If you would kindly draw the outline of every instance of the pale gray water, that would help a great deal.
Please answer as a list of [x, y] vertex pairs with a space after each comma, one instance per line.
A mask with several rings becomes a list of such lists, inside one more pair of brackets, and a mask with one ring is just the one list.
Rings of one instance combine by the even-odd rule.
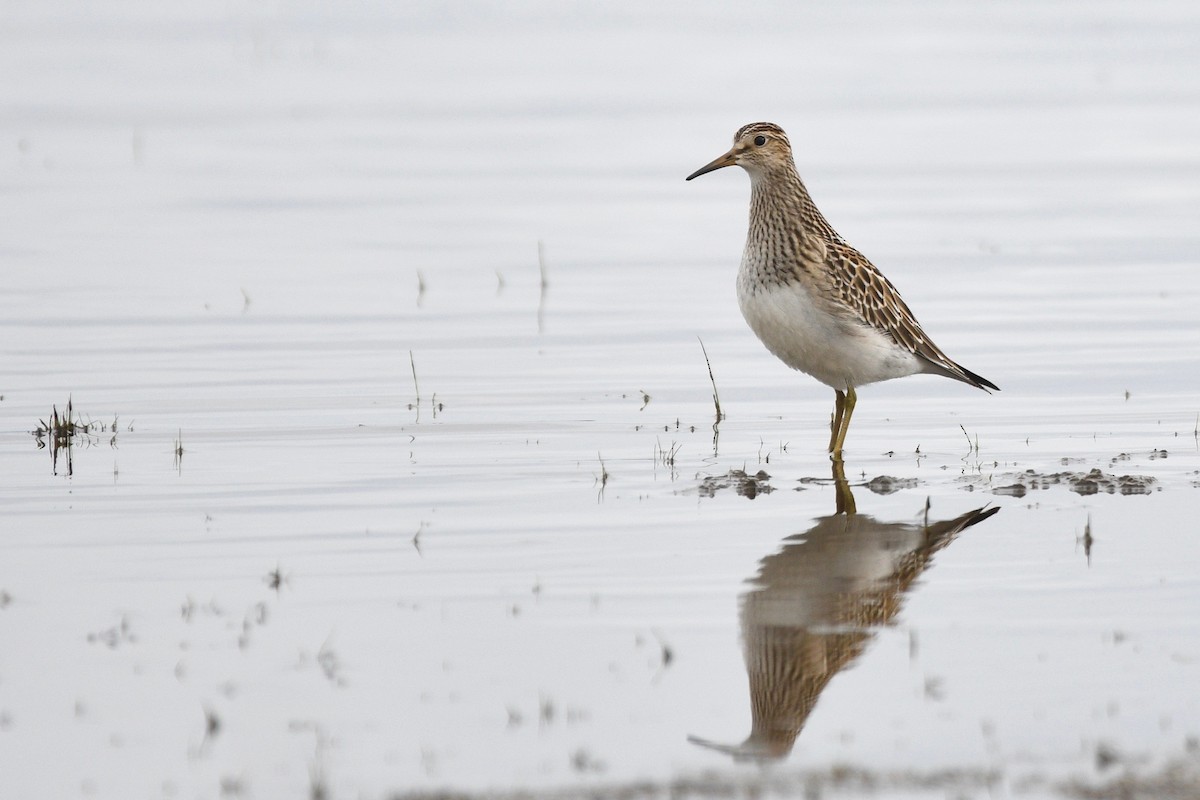
[[[792, 9], [788, 4], [565, 7], [415, 4], [175, 5], [7, 5], [0, 34], [0, 506], [0, 775], [11, 797], [299, 797], [318, 781], [337, 799], [433, 788], [496, 790], [674, 780], [707, 773], [753, 782], [763, 773], [687, 739], [740, 743], [752, 727], [738, 603], [763, 567], [817, 549], [815, 529], [836, 505], [823, 452], [833, 392], [773, 361], [739, 319], [733, 289], [749, 187], [734, 169], [684, 184], [683, 177], [725, 150], [739, 124], [764, 117], [788, 128], [807, 184], [833, 224], [887, 272], [943, 349], [1004, 389], [993, 397], [941, 379], [916, 378], [862, 390], [846, 459], [852, 483], [886, 475], [908, 482], [892, 495], [855, 488], [858, 511], [883, 525], [883, 539], [828, 557], [867, 583], [887, 574], [886, 542], [913, 542], [906, 526], [990, 506], [1001, 509], [943, 548], [900, 598], [900, 609], [826, 685], [788, 758], [768, 775], [820, 774], [836, 765], [922, 777], [942, 769], [994, 773], [994, 783], [959, 786], [964, 797], [1057, 796], [1059, 780], [1102, 783], [1125, 770], [1152, 777], [1200, 737], [1200, 545], [1194, 520], [1200, 508], [1200, 232], [1200, 14], [1192, 4], [1018, 4], [989, 10], [946, 3]], [[1027, 477], [1093, 470], [1148, 479], [1149, 495], [1079, 494], [1062, 485], [1017, 496], [992, 491]], [[72, 448], [72, 476], [28, 433], [71, 397], [83, 420], [117, 424]], [[773, 491], [749, 499], [711, 484], [732, 470], [766, 471]], [[697, 337], [704, 339], [727, 415], [714, 449], [711, 389]], [[817, 585], [803, 578], [780, 614], [826, 602]], [[834, 619], [815, 618], [812, 635], [838, 634]], [[538, 242], [543, 242], [549, 287], [539, 288]]]

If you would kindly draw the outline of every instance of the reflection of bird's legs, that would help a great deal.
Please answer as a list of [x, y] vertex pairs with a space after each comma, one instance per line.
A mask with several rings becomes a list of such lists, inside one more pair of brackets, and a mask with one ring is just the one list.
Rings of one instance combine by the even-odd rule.
[[836, 514], [852, 515], [856, 514], [856, 505], [854, 497], [845, 476], [843, 462], [839, 459], [831, 462], [832, 476], [834, 482], [836, 495]]
[[850, 422], [857, 401], [856, 393], [853, 387], [849, 387], [844, 394], [840, 391], [836, 391], [834, 420], [832, 425], [833, 431], [830, 446], [830, 451], [834, 461], [841, 461], [844, 443]]

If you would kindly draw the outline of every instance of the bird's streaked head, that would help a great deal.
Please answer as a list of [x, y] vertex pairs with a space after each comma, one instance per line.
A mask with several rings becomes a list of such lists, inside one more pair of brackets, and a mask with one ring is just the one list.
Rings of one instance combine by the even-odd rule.
[[721, 168], [734, 165], [742, 166], [752, 177], [781, 169], [793, 168], [791, 148], [785, 132], [776, 124], [765, 122], [756, 122], [744, 126], [735, 134], [732, 148], [726, 153], [688, 176], [688, 180]]

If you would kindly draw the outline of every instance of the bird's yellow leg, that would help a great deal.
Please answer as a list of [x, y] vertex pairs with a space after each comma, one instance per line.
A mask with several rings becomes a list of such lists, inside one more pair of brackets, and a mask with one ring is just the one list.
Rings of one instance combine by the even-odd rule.
[[845, 395], [839, 430], [836, 434], [832, 449], [833, 458], [836, 462], [842, 460], [842, 452], [846, 436], [857, 399], [854, 387], [849, 387]]
[[831, 421], [831, 436], [828, 448], [828, 452], [833, 453], [839, 430], [841, 426], [846, 395], [841, 390], [835, 390], [835, 406]]

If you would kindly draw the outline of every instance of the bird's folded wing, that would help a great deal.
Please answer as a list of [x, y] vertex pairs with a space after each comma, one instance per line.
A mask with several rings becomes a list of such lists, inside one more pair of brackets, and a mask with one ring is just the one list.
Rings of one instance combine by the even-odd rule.
[[859, 315], [864, 323], [888, 335], [898, 344], [913, 353], [943, 368], [955, 372], [961, 369], [927, 337], [909, 308], [893, 285], [866, 257], [852, 247], [840, 242], [829, 242], [827, 246], [826, 268], [829, 281], [841, 301]]

